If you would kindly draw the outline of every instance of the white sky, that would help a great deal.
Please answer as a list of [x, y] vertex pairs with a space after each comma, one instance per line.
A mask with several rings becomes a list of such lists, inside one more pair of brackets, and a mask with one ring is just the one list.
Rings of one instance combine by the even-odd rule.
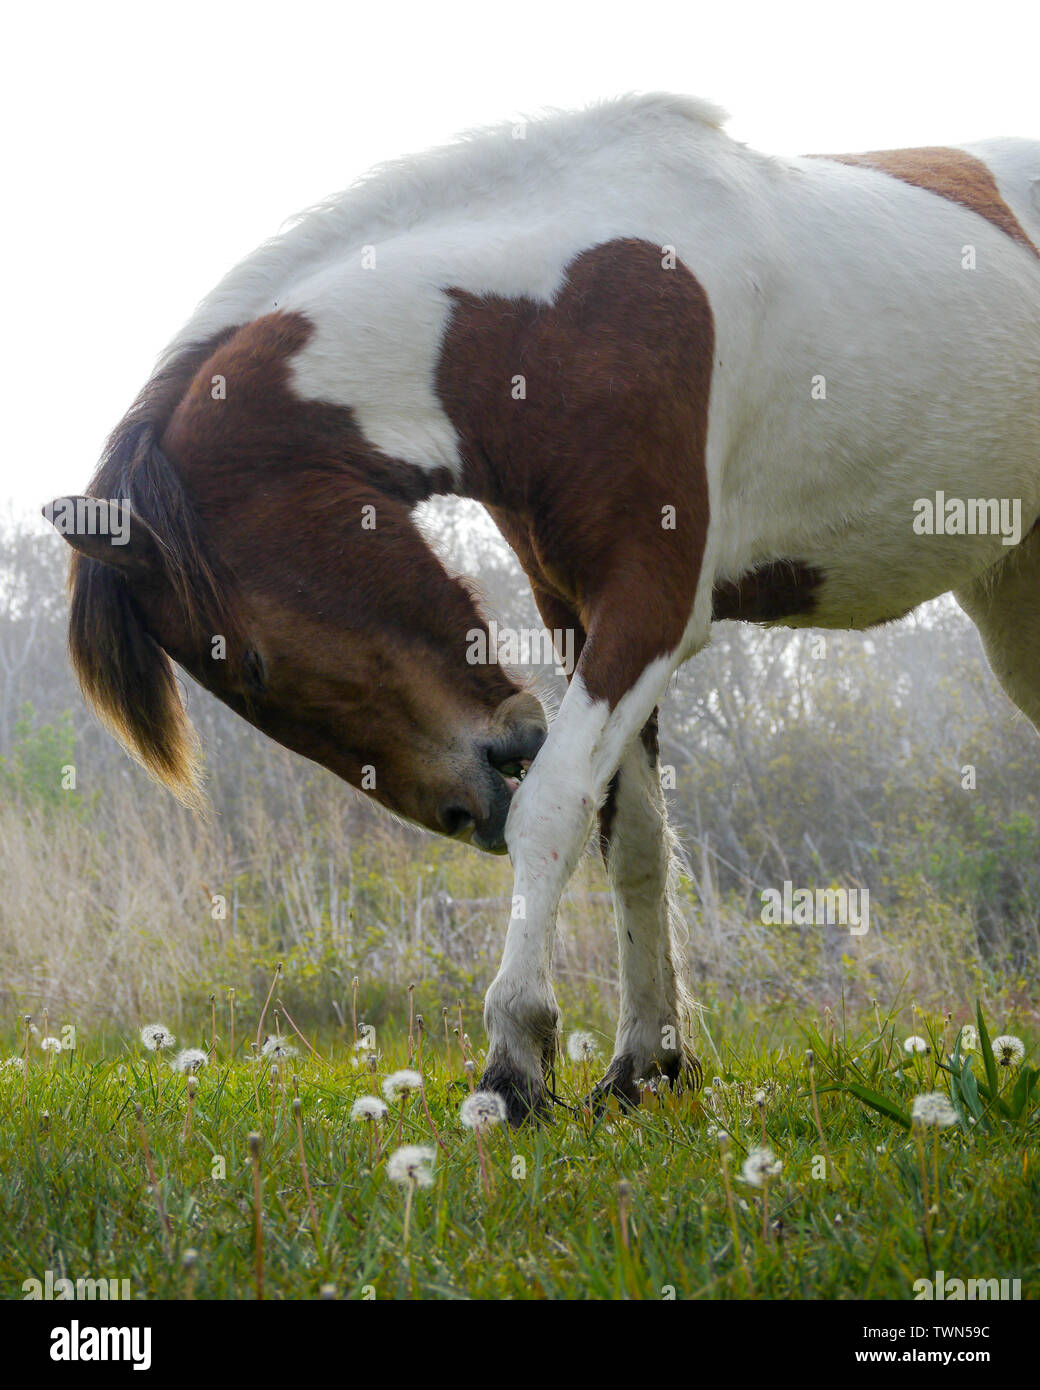
[[230, 3], [137, 2], [7, 6], [5, 17], [3, 228], [8, 331], [3, 340], [4, 444], [0, 459], [0, 508], [28, 518], [52, 495], [83, 490], [107, 432], [119, 420], [164, 345], [221, 275], [294, 212], [343, 186], [376, 161], [439, 143], [468, 127], [635, 90], [672, 90], [710, 98], [732, 112], [731, 133], [767, 151], [794, 153], [964, 141], [1002, 133], [1040, 137], [1040, 7], [1020, 0], [842, 3], [617, 3], [613, 0], [424, 1]]

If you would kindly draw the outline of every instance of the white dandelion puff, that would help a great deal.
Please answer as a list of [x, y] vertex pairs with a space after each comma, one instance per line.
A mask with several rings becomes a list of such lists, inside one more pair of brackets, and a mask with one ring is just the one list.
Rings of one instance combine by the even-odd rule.
[[54, 1036], [44, 1036], [41, 1040], [39, 1044], [42, 1050], [52, 1052], [59, 1052], [63, 1050], [62, 1040]]
[[411, 1069], [400, 1069], [390, 1074], [384, 1081], [382, 1085], [383, 1094], [387, 1101], [394, 1101], [399, 1097], [421, 1089], [424, 1082], [420, 1073]]
[[393, 1182], [403, 1186], [429, 1188], [433, 1183], [434, 1179], [432, 1167], [436, 1152], [431, 1146], [417, 1145], [406, 1145], [395, 1150], [388, 1159], [386, 1167], [387, 1177]]
[[597, 1057], [600, 1051], [599, 1046], [595, 1038], [591, 1033], [583, 1031], [574, 1031], [568, 1037], [566, 1046], [568, 1056], [571, 1061], [577, 1063], [589, 1062]]
[[209, 1061], [208, 1053], [204, 1049], [194, 1048], [182, 1049], [171, 1061], [170, 1065], [173, 1070], [182, 1073], [194, 1074]]
[[903, 1044], [904, 1050], [908, 1053], [913, 1053], [926, 1054], [930, 1052], [930, 1045], [926, 1039], [918, 1035], [910, 1035], [905, 1039]]
[[174, 1035], [163, 1025], [155, 1023], [147, 1025], [141, 1029], [140, 1037], [142, 1042], [147, 1049], [151, 1051], [166, 1049], [172, 1046], [176, 1040]]
[[266, 1037], [261, 1049], [261, 1056], [277, 1059], [289, 1058], [298, 1055], [298, 1049], [280, 1036], [271, 1035]]
[[914, 1097], [911, 1110], [912, 1121], [924, 1127], [935, 1127], [942, 1128], [955, 1124], [959, 1116], [945, 1092], [938, 1091], [918, 1095]]
[[1008, 1068], [1015, 1068], [1023, 1061], [1025, 1050], [1022, 1040], [1012, 1035], [1001, 1035], [993, 1040], [992, 1047], [994, 1058], [998, 1065]]
[[354, 1101], [350, 1113], [350, 1119], [355, 1122], [365, 1121], [374, 1122], [382, 1120], [388, 1112], [388, 1108], [385, 1102], [376, 1096], [362, 1096]]
[[506, 1104], [498, 1093], [491, 1091], [475, 1091], [462, 1103], [459, 1113], [460, 1123], [465, 1127], [482, 1133], [507, 1119]]
[[741, 1175], [743, 1181], [755, 1187], [761, 1187], [770, 1179], [779, 1175], [783, 1166], [782, 1161], [777, 1159], [772, 1150], [767, 1147], [752, 1147], [743, 1165]]
[[755, 1105], [761, 1107], [765, 1105], [766, 1099], [766, 1091], [763, 1089], [759, 1089], [754, 1092], [752, 1099]]

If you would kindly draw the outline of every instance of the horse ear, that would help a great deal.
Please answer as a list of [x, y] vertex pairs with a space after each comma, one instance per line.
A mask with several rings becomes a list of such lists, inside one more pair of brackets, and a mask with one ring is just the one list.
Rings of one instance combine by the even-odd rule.
[[160, 544], [150, 526], [133, 513], [129, 505], [117, 499], [96, 498], [80, 495], [57, 498], [42, 508], [43, 515], [75, 550], [87, 557], [117, 568], [128, 576], [153, 575], [161, 571]]

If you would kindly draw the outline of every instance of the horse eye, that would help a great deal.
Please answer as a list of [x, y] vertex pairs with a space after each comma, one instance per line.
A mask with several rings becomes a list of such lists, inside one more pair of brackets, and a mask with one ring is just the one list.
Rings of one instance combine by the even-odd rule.
[[266, 674], [263, 660], [260, 654], [256, 649], [250, 648], [244, 654], [242, 666], [242, 677], [244, 686], [251, 694], [259, 694], [263, 692], [266, 682]]

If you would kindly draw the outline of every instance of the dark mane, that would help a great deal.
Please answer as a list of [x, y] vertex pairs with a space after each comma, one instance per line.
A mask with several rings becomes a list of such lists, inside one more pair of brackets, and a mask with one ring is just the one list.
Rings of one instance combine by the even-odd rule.
[[[74, 552], [68, 576], [71, 605], [68, 639], [72, 665], [84, 694], [100, 719], [147, 771], [186, 804], [201, 810], [197, 739], [188, 721], [171, 660], [144, 627], [128, 581], [118, 569]], [[128, 501], [133, 515], [147, 523], [158, 539], [162, 570], [160, 578], [174, 596], [192, 640], [207, 643], [214, 633], [224, 633], [231, 641], [232, 618], [228, 610], [229, 576], [221, 571], [207, 551], [201, 527], [179, 475], [160, 449], [159, 442], [171, 414], [199, 368], [234, 329], [181, 351], [154, 374], [106, 443], [102, 459], [88, 487], [88, 495]]]

